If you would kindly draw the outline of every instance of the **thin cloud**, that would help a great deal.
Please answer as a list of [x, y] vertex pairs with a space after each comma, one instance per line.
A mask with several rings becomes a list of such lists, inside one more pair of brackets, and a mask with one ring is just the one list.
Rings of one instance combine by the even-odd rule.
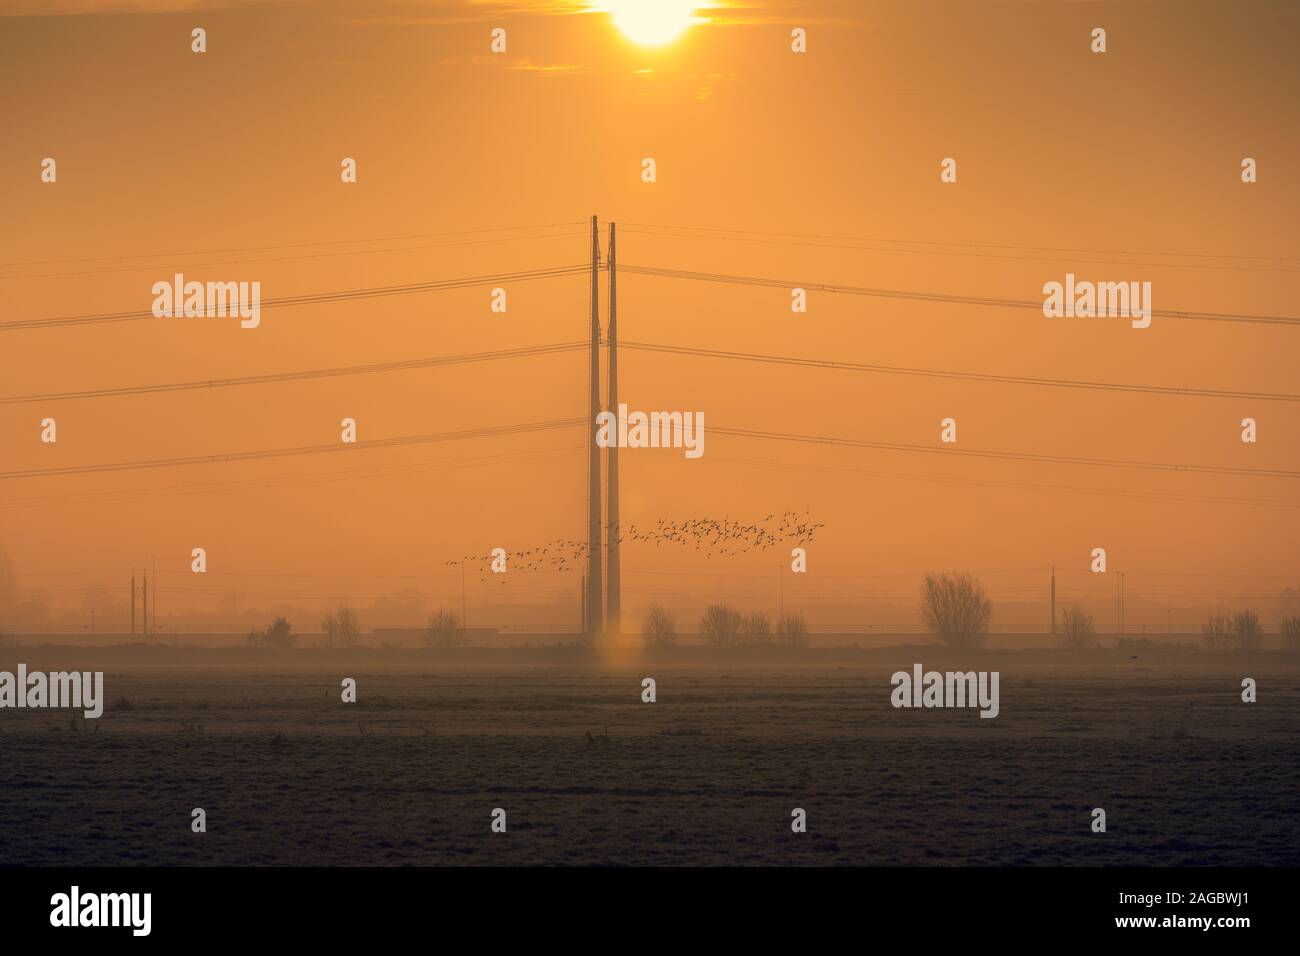
[[[140, 15], [267, 6], [266, 0], [0, 0], [0, 17], [52, 17], [94, 15]], [[278, 0], [281, 4], [309, 2], [307, 0]]]
[[[603, 0], [464, 0], [395, 0], [380, 13], [349, 13], [343, 20], [356, 25], [397, 26], [439, 25], [498, 22], [506, 18], [533, 17], [539, 18], [608, 14], [610, 4]], [[827, 22], [827, 18], [814, 12], [823, 5], [815, 4], [811, 15], [793, 18], [781, 12], [785, 8], [759, 3], [746, 3], [739, 0], [704, 0], [697, 5], [696, 14], [702, 23], [724, 26], [804, 22]], [[420, 9], [416, 13], [407, 10], [417, 3]]]
[[660, 73], [651, 68], [634, 70], [632, 75], [646, 83], [645, 87], [632, 91], [634, 96], [654, 98], [677, 97], [687, 95], [698, 101], [706, 100], [715, 94], [724, 86], [738, 81], [737, 75], [732, 72], [690, 73], [679, 75], [668, 73]]
[[[526, 59], [522, 59], [505, 64], [505, 68], [512, 70], [549, 75], [567, 75], [608, 74], [609, 70], [574, 64], [555, 64], [535, 63]], [[476, 58], [477, 63], [491, 62], [488, 57]]]
[[[320, 0], [0, 0], [0, 16], [19, 17], [49, 17], [91, 15], [141, 15], [261, 7], [272, 5], [313, 5], [327, 7], [336, 5]], [[405, 15], [397, 12], [373, 16], [355, 15], [345, 18], [348, 22], [381, 24], [385, 23], [398, 24], [478, 22], [494, 17], [531, 15], [546, 16], [592, 12], [592, 5], [586, 0], [536, 0], [529, 2], [514, 0], [419, 0], [420, 15]], [[394, 0], [386, 6], [391, 12], [414, 5], [418, 0]]]
[[[450, 25], [497, 21], [504, 17], [542, 17], [567, 16], [599, 12], [599, 7], [586, 0], [535, 0], [528, 2], [513, 0], [396, 0], [382, 13], [351, 13], [340, 20], [354, 25], [389, 26]], [[418, 2], [420, 8], [419, 12], [405, 12], [405, 8], [413, 6]]]
[[[360, 25], [403, 25], [474, 23], [505, 17], [536, 17], [567, 16], [607, 12], [609, 6], [601, 0], [391, 0], [386, 4], [374, 4], [383, 10], [372, 15], [352, 13], [338, 19]], [[242, 8], [280, 4], [334, 6], [324, 0], [0, 0], [0, 16], [52, 17], [86, 15], [139, 15]], [[806, 22], [826, 22], [833, 18], [828, 11], [841, 9], [835, 2], [815, 3], [801, 9], [796, 18], [787, 7], [771, 3], [736, 0], [705, 1], [699, 4], [697, 12], [702, 19], [719, 26]], [[418, 5], [418, 13], [402, 12]]]

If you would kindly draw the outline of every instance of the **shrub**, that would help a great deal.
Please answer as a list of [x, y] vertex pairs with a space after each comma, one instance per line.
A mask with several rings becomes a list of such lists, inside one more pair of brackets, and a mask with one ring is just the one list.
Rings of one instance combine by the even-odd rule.
[[1062, 611], [1063, 625], [1063, 631], [1061, 641], [1064, 647], [1075, 649], [1089, 648], [1093, 646], [1095, 641], [1095, 628], [1093, 618], [1083, 612], [1082, 608], [1076, 606]]
[[642, 626], [642, 631], [644, 646], [648, 648], [672, 646], [676, 641], [675, 623], [673, 617], [666, 609], [659, 605], [651, 605]]
[[1223, 615], [1210, 615], [1202, 627], [1203, 639], [1208, 648], [1215, 650], [1226, 648], [1229, 644], [1228, 638], [1230, 627], [1229, 619]]
[[1293, 615], [1280, 618], [1279, 627], [1282, 637], [1284, 646], [1292, 650], [1300, 650], [1300, 616]]
[[955, 647], [969, 647], [978, 645], [987, 631], [992, 615], [992, 604], [978, 581], [969, 575], [926, 574], [922, 587], [921, 615], [929, 630], [939, 636], [949, 645]]
[[761, 612], [755, 612], [743, 620], [741, 628], [746, 643], [753, 644], [770, 644], [772, 637], [771, 625], [768, 616]]
[[459, 616], [455, 612], [444, 609], [440, 609], [436, 614], [431, 617], [425, 632], [426, 643], [435, 647], [456, 647], [467, 643], [465, 629]]
[[781, 645], [796, 647], [803, 647], [808, 645], [808, 635], [807, 628], [801, 613], [799, 614], [782, 614], [778, 620], [776, 630], [777, 640]]
[[295, 647], [297, 639], [291, 632], [291, 625], [286, 618], [281, 616], [276, 618], [264, 631], [250, 633], [248, 639], [249, 644], [281, 649]]
[[340, 607], [336, 613], [328, 615], [322, 620], [321, 625], [327, 636], [327, 642], [329, 646], [351, 647], [356, 645], [360, 639], [360, 623], [354, 611], [348, 607]]
[[734, 609], [724, 605], [714, 604], [706, 609], [700, 623], [700, 631], [706, 641], [716, 646], [735, 646], [738, 642], [743, 623], [743, 616]]
[[1234, 614], [1231, 623], [1231, 632], [1235, 646], [1240, 649], [1252, 649], [1258, 647], [1262, 633], [1260, 626], [1258, 613], [1248, 610]]

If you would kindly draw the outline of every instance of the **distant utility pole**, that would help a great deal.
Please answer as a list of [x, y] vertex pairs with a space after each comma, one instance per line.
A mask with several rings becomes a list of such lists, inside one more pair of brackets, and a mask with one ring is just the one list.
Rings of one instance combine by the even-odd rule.
[[135, 570], [132, 568], [131, 581], [130, 606], [130, 633], [133, 637], [135, 633], [136, 613], [136, 587]]
[[[608, 461], [607, 546], [607, 563], [606, 636], [617, 636], [621, 630], [621, 597], [619, 523], [618, 450], [617, 441], [612, 441], [607, 450]], [[609, 408], [618, 418], [617, 369], [617, 309], [615, 255], [616, 225], [611, 222], [609, 228], [608, 265], [609, 325], [608, 361], [609, 393]]]
[[1120, 594], [1120, 586], [1121, 578], [1119, 572], [1115, 571], [1115, 579], [1116, 589], [1115, 596], [1116, 634], [1122, 633]]
[[780, 609], [779, 620], [784, 620], [784, 614], [783, 582], [784, 576], [784, 561], [778, 565], [779, 569], [779, 605]]
[[597, 419], [601, 410], [599, 380], [600, 368], [599, 286], [598, 280], [600, 257], [597, 216], [591, 216], [591, 282], [590, 347], [589, 458], [588, 505], [588, 552], [586, 616], [584, 634], [592, 640], [600, 634], [603, 620], [602, 605], [601, 489], [600, 484], [601, 471]]
[[466, 588], [465, 583], [465, 563], [463, 557], [460, 563], [462, 590], [462, 627], [467, 627], [467, 622]]
[[142, 607], [143, 615], [142, 619], [143, 625], [142, 630], [144, 635], [148, 637], [149, 631], [149, 615], [148, 592], [148, 573], [146, 569], [143, 573], [142, 592]]
[[1051, 572], [1050, 594], [1051, 616], [1051, 621], [1050, 632], [1054, 641], [1056, 634], [1056, 589], [1055, 570], [1053, 565]]
[[1126, 633], [1126, 590], [1125, 573], [1120, 573], [1120, 619], [1121, 633]]

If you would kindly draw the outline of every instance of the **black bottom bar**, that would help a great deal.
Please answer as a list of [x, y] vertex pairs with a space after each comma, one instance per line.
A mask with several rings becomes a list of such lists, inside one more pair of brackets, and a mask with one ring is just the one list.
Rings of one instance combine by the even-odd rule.
[[[808, 942], [810, 938], [905, 939], [923, 946], [948, 940], [1005, 942], [1127, 936], [1148, 941], [1196, 936], [1229, 943], [1260, 931], [1282, 931], [1296, 869], [987, 869], [973, 868], [707, 869], [491, 869], [119, 868], [0, 870], [0, 905], [6, 941], [35, 937], [47, 942], [143, 945], [268, 941], [337, 945], [348, 940], [370, 943], [408, 939], [446, 946], [514, 941], [549, 944], [566, 938], [652, 946], [704, 939]], [[119, 926], [70, 926], [74, 885], [78, 904], [76, 921], [118, 922]], [[103, 894], [147, 894], [148, 935], [135, 935], [146, 926], [144, 896], [104, 898]]]

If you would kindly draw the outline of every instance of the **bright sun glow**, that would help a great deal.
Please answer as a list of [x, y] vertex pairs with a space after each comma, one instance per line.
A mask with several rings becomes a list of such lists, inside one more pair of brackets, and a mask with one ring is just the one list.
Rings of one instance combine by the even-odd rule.
[[615, 24], [630, 40], [641, 45], [654, 46], [665, 44], [680, 36], [694, 21], [694, 11], [697, 4], [694, 0], [609, 0], [607, 5]]

